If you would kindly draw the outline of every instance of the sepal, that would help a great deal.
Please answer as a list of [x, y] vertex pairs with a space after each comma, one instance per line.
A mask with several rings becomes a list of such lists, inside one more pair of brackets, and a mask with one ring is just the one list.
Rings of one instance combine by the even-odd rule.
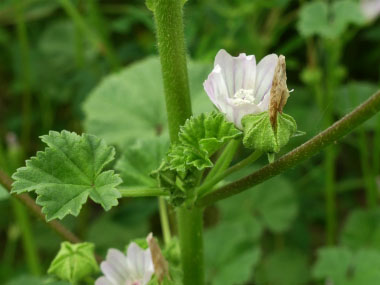
[[85, 242], [84, 243], [72, 244], [68, 242], [63, 242], [60, 249], [58, 253], [52, 262], [48, 270], [48, 274], [51, 274], [56, 276], [63, 280], [69, 281], [72, 284], [76, 284], [80, 281], [85, 279], [85, 278], [93, 275], [99, 271], [99, 268], [96, 261], [94, 253], [94, 244]]
[[282, 147], [287, 144], [289, 140], [297, 130], [297, 125], [294, 119], [289, 115], [282, 113], [278, 113], [276, 128], [272, 126], [268, 112], [263, 112], [259, 114], [247, 115], [243, 117], [242, 122], [244, 133], [243, 143], [246, 148], [253, 149], [268, 153], [278, 153]]

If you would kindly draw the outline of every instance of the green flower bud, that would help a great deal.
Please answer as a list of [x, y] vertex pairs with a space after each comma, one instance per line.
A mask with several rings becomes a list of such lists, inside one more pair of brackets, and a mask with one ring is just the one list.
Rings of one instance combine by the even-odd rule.
[[289, 115], [282, 113], [277, 113], [275, 129], [271, 124], [269, 112], [263, 112], [259, 114], [247, 115], [243, 117], [242, 122], [244, 133], [243, 143], [245, 147], [268, 153], [277, 153], [283, 146], [287, 144], [289, 140], [295, 133], [297, 129], [296, 121]]

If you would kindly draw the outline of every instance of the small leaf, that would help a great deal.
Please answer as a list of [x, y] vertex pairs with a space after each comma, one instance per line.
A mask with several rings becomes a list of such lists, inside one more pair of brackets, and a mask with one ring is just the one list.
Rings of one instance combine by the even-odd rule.
[[340, 0], [338, 1], [333, 1], [331, 7], [332, 13], [334, 17], [332, 24], [332, 29], [336, 31], [336, 35], [339, 35], [345, 32], [349, 24], [361, 25], [365, 23], [365, 18], [361, 11], [360, 5], [357, 1], [347, 0]]
[[258, 266], [255, 276], [254, 274], [257, 284], [265, 284], [288, 285], [300, 285], [309, 284], [310, 275], [308, 265], [308, 259], [306, 255], [302, 253], [297, 250], [289, 248], [286, 248], [281, 250], [272, 252], [268, 256], [264, 258], [263, 262]]
[[102, 171], [105, 166], [114, 159], [115, 152], [114, 148], [106, 145], [104, 141], [99, 139], [94, 136], [85, 134], [81, 136], [65, 131], [60, 132], [51, 132], [47, 135], [40, 137], [48, 146], [44, 151], [37, 152], [37, 156], [32, 158], [26, 162], [26, 167], [19, 168], [13, 176], [14, 182], [12, 186], [12, 192], [17, 194], [25, 192], [35, 191], [38, 194], [37, 203], [43, 207], [42, 212], [46, 214], [47, 220], [51, 220], [57, 218], [61, 219], [68, 214], [78, 215], [82, 206], [86, 201], [88, 197], [97, 203], [101, 204], [104, 209], [108, 210], [113, 206], [118, 204], [117, 198], [121, 196], [119, 192], [115, 187], [119, 185], [122, 181], [118, 175], [114, 174], [114, 171]]
[[82, 280], [86, 277], [90, 276], [98, 272], [99, 270], [94, 254], [94, 245], [91, 243], [86, 243], [72, 244], [68, 242], [63, 242], [60, 249], [58, 253], [52, 262], [48, 270], [48, 274], [52, 274], [58, 276], [60, 279], [70, 281], [71, 283], [75, 283]]
[[365, 19], [362, 13], [358, 2], [350, 0], [341, 0], [337, 1], [333, 1], [331, 5], [321, 1], [316, 1], [310, 2], [302, 6], [299, 16], [298, 29], [303, 37], [309, 37], [314, 35], [318, 35], [325, 38], [335, 39], [341, 35], [346, 31], [349, 24], [361, 25], [365, 23]]
[[318, 251], [318, 260], [314, 267], [313, 274], [316, 279], [321, 279], [328, 280], [335, 285], [357, 285], [380, 284], [380, 251], [368, 249], [363, 249], [355, 253], [346, 248], [331, 247], [329, 248], [323, 248]]
[[194, 167], [200, 170], [213, 166], [210, 157], [228, 141], [239, 137], [241, 133], [231, 122], [227, 122], [223, 114], [215, 112], [210, 113], [212, 114], [202, 114], [196, 117], [193, 117], [187, 120], [184, 126], [182, 126], [179, 135], [180, 144], [172, 146], [172, 147], [168, 154], [168, 161], [171, 167], [176, 170], [182, 172], [190, 167]]
[[328, 16], [328, 6], [325, 2], [319, 1], [313, 1], [302, 5], [301, 9], [299, 14], [298, 29], [301, 35], [305, 37], [309, 37], [313, 35], [327, 35], [329, 27]]
[[277, 126], [276, 130], [273, 129], [268, 112], [261, 112], [263, 113], [243, 116], [242, 123], [244, 130], [244, 134], [243, 143], [245, 147], [268, 153], [275, 153], [279, 152], [281, 148], [287, 144], [289, 140], [297, 130], [297, 126], [295, 121], [290, 115], [278, 113], [277, 120]]
[[380, 250], [380, 209], [374, 209], [372, 210], [356, 210], [351, 213], [345, 225], [342, 233], [341, 240], [342, 245], [346, 246], [354, 250], [371, 247]]
[[273, 232], [278, 233], [288, 230], [296, 217], [298, 212], [298, 206], [295, 193], [294, 192], [291, 184], [285, 179], [276, 177], [268, 181], [253, 188], [250, 194], [252, 195], [253, 206], [264, 224]]

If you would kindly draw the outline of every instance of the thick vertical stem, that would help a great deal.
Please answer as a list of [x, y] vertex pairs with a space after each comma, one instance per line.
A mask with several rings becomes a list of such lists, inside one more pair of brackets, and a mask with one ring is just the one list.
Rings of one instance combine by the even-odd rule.
[[[178, 141], [178, 133], [180, 128], [191, 115], [191, 105], [187, 71], [182, 12], [183, 0], [151, 0], [156, 26], [158, 47], [160, 55], [168, 119], [170, 137], [172, 142]], [[203, 245], [202, 234], [202, 210], [198, 209], [191, 209], [179, 208], [177, 217], [181, 249], [181, 257], [184, 274], [183, 284], [188, 285], [204, 285]]]
[[184, 207], [180, 207], [177, 214], [180, 240], [182, 265], [184, 269], [184, 285], [200, 285], [204, 284], [204, 273], [203, 244], [203, 238], [202, 234], [203, 230], [203, 208], [194, 208], [190, 210]]
[[[341, 53], [341, 43], [338, 41], [331, 42], [325, 39], [323, 42], [326, 54], [326, 61], [324, 65], [324, 74], [325, 96], [324, 100], [325, 122], [326, 127], [333, 123], [334, 108], [333, 110], [334, 102], [334, 94], [337, 87], [341, 80], [342, 79], [336, 76], [336, 68], [338, 67]], [[328, 245], [333, 245], [335, 241], [337, 223], [336, 210], [336, 191], [335, 170], [337, 151], [336, 147], [331, 146], [325, 150], [324, 166], [325, 164], [325, 182], [326, 216], [326, 241]]]
[[191, 105], [189, 91], [184, 38], [183, 28], [182, 9], [182, 0], [155, 0], [154, 15], [156, 25], [158, 46], [161, 62], [164, 86], [170, 136], [171, 140], [174, 142], [178, 140], [178, 134], [180, 126], [191, 116]]

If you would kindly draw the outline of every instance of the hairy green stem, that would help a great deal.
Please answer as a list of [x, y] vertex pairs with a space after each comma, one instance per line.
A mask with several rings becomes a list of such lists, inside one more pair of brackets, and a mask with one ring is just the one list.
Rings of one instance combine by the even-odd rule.
[[170, 137], [172, 142], [176, 142], [178, 138], [179, 129], [191, 115], [191, 105], [188, 78], [183, 27], [182, 11], [183, 1], [179, 0], [152, 0], [155, 2], [154, 13], [158, 46], [160, 56], [166, 103], [166, 107], [167, 111]]
[[158, 199], [159, 205], [159, 209], [160, 219], [162, 230], [163, 238], [166, 245], [167, 245], [170, 243], [171, 239], [171, 233], [168, 215], [166, 203], [165, 199], [163, 197], [159, 197]]
[[[184, 0], [150, 0], [149, 2], [152, 6], [156, 28], [157, 41], [160, 56], [164, 88], [170, 138], [172, 143], [177, 142], [180, 128], [192, 114], [187, 70], [183, 25], [183, 18], [182, 11]], [[183, 285], [204, 285], [204, 279], [203, 245], [202, 234], [202, 219], [203, 209], [187, 209], [183, 207], [178, 209], [177, 216], [181, 250], [181, 261], [184, 274], [183, 279]]]
[[253, 153], [241, 161], [224, 171], [220, 173], [219, 173], [203, 184], [199, 187], [197, 191], [199, 195], [199, 197], [201, 197], [207, 194], [212, 188], [214, 186], [219, 182], [231, 174], [249, 165], [255, 161], [262, 155], [262, 151], [254, 151]]
[[145, 197], [164, 196], [168, 196], [169, 194], [168, 192], [161, 188], [157, 188], [137, 187], [124, 187], [126, 188], [122, 188], [118, 189], [122, 196], [125, 197]]
[[358, 126], [376, 114], [380, 109], [380, 90], [362, 104], [356, 108], [350, 113], [319, 134], [314, 137], [302, 145], [272, 163], [253, 173], [243, 178], [228, 184], [206, 195], [197, 202], [197, 205], [201, 207], [240, 193], [277, 175], [295, 166], [299, 163], [311, 157], [327, 146], [346, 135]]
[[203, 209], [199, 208], [188, 209], [184, 207], [180, 207], [177, 211], [178, 226], [180, 241], [182, 266], [184, 271], [183, 285], [200, 285], [205, 283], [204, 276], [203, 242]]

